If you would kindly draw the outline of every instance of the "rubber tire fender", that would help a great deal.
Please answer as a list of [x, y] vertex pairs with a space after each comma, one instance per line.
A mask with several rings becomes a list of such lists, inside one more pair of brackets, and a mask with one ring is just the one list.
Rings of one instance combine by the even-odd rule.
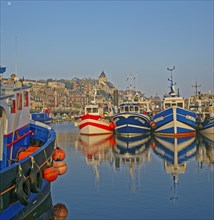
[[0, 193], [0, 215], [4, 207], [3, 197]]
[[17, 197], [17, 198], [20, 202], [22, 204], [26, 206], [27, 204], [28, 206], [30, 195], [30, 183], [28, 179], [23, 175], [22, 175], [18, 177], [17, 176], [16, 181], [15, 193]]
[[38, 193], [40, 190], [42, 183], [42, 173], [39, 167], [37, 166], [35, 166], [31, 169], [29, 177], [30, 185], [31, 192], [36, 193]]

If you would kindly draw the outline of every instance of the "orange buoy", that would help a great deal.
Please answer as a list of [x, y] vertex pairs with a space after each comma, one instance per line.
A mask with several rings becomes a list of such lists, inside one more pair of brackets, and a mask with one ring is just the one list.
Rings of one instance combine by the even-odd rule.
[[43, 178], [45, 178], [48, 182], [52, 182], [56, 180], [58, 177], [58, 170], [56, 168], [52, 167], [49, 167], [43, 170]]
[[35, 146], [31, 146], [27, 148], [26, 148], [18, 153], [18, 160], [21, 160], [27, 157], [33, 153], [41, 147]]
[[41, 148], [35, 145], [32, 145], [25, 150], [28, 151], [34, 152], [39, 149]]
[[55, 219], [59, 219], [62, 220], [66, 219], [68, 215], [68, 211], [67, 207], [63, 204], [61, 203], [57, 203], [59, 204], [54, 205], [53, 210], [53, 214], [55, 218]]
[[66, 155], [64, 151], [65, 150], [61, 150], [63, 149], [57, 147], [54, 151], [52, 155], [52, 159], [55, 161], [60, 161], [64, 160]]
[[53, 161], [53, 167], [57, 169], [59, 175], [62, 175], [66, 173], [67, 169], [67, 164], [63, 161]]
[[21, 160], [27, 157], [33, 153], [30, 151], [23, 151], [19, 153], [18, 156], [18, 160]]

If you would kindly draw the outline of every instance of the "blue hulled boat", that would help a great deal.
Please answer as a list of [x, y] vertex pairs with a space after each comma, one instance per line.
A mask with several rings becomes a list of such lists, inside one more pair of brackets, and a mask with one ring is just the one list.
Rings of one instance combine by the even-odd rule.
[[150, 117], [145, 113], [141, 113], [139, 103], [132, 103], [126, 102], [128, 103], [123, 103], [119, 105], [119, 110], [118, 114], [115, 114], [112, 119], [115, 125], [115, 133], [121, 135], [128, 136], [132, 136], [146, 134], [150, 134], [151, 130], [150, 121], [151, 123]]
[[157, 135], [166, 136], [183, 137], [192, 136], [196, 135], [196, 115], [195, 113], [184, 108], [185, 104], [184, 102], [184, 98], [175, 92], [175, 83], [173, 83], [172, 74], [172, 70], [174, 70], [174, 67], [173, 69], [169, 69], [167, 70], [171, 70], [171, 77], [169, 80], [171, 83], [170, 88], [171, 86], [171, 90], [168, 96], [165, 96], [163, 100], [163, 110], [159, 112], [153, 116], [151, 125], [152, 125], [154, 133]]
[[37, 112], [31, 113], [31, 119], [37, 121], [42, 122], [47, 124], [52, 122], [53, 119], [51, 115], [50, 114], [49, 110], [45, 108], [40, 112]]
[[199, 132], [202, 134], [213, 134], [213, 141], [214, 139], [214, 117], [209, 117], [207, 118], [202, 122], [201, 123], [199, 126]]
[[21, 213], [28, 212], [35, 207], [31, 204], [37, 204], [40, 193], [43, 193], [43, 198], [45, 198], [50, 188], [49, 183], [43, 176], [43, 171], [50, 166], [50, 164], [55, 147], [55, 141], [56, 135], [54, 130], [46, 124], [30, 120], [30, 94], [29, 90], [30, 86], [24, 84], [13, 73], [8, 80], [3, 80], [3, 72], [0, 71], [0, 219], [10, 219], [14, 218]]
[[195, 95], [191, 96], [188, 100], [188, 109], [196, 114], [196, 116], [197, 130], [202, 134], [213, 134], [214, 136], [214, 94], [212, 93], [205, 93], [197, 92], [197, 89], [199, 86], [196, 81], [196, 84], [193, 86], [197, 88], [196, 89]]

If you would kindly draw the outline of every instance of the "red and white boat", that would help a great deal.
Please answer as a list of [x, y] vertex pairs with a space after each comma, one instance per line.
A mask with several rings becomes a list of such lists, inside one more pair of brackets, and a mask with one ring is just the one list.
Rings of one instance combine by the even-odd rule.
[[108, 134], [110, 134], [114, 132], [114, 127], [115, 127], [112, 121], [108, 117], [104, 117], [104, 112], [103, 108], [99, 107], [99, 105], [95, 104], [91, 104], [93, 105], [86, 105], [85, 108], [85, 114], [80, 116], [79, 117], [78, 122], [80, 133], [80, 134], [89, 135]]

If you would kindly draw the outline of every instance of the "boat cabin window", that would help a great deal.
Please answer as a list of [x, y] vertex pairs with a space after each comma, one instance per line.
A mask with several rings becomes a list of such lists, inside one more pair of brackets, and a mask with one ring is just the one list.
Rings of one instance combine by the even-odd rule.
[[130, 112], [134, 112], [134, 106], [130, 106]]
[[86, 111], [87, 113], [91, 113], [92, 111], [91, 112], [92, 109], [91, 108], [87, 108]]
[[137, 106], [135, 106], [135, 112], [138, 112], [139, 111], [139, 107]]
[[86, 113], [98, 113], [98, 108], [92, 108], [94, 107], [90, 108], [86, 108]]
[[184, 108], [183, 103], [177, 103], [178, 108], [179, 107], [182, 107], [183, 109], [183, 106]]
[[171, 108], [171, 104], [169, 103], [165, 103], [165, 109], [169, 108], [170, 106]]
[[128, 112], [129, 110], [129, 106], [125, 106], [125, 112]]
[[93, 113], [98, 113], [98, 108], [93, 108]]

